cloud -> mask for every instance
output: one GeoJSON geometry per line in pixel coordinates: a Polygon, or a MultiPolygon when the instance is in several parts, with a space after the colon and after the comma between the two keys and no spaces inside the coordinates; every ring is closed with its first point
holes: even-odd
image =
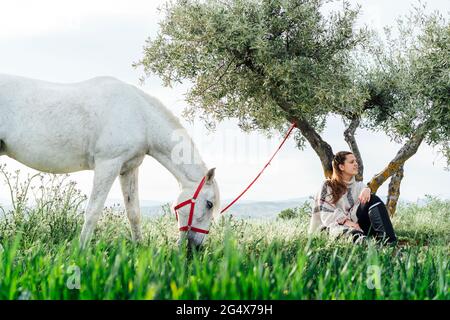
{"type": "MultiPolygon", "coordinates": [[[[134,1],[55,1],[51,0],[33,1],[19,1],[1,0],[0,5],[0,72],[21,75],[56,82],[74,82],[100,75],[110,75],[136,85],[141,72],[133,69],[130,64],[140,58],[145,39],[158,29],[157,21],[160,17],[155,8],[165,1],[138,0],[134,1]]],[[[219,126],[216,133],[208,133],[199,119],[193,125],[181,118],[182,123],[192,135],[206,164],[218,167],[216,172],[223,198],[235,197],[253,179],[277,147],[282,138],[278,134],[268,141],[265,136],[255,133],[248,135],[241,132],[234,121],[227,121],[219,126]]],[[[267,200],[294,198],[315,193],[323,178],[321,166],[316,155],[309,146],[303,152],[297,149],[291,138],[244,199],[267,200]]],[[[443,170],[444,162],[430,146],[421,146],[418,152],[405,166],[405,176],[401,192],[403,197],[414,199],[426,193],[449,196],[450,173],[443,170]]],[[[140,183],[141,199],[174,199],[178,189],[178,184],[171,174],[155,160],[147,157],[140,169],[140,183]]],[[[382,169],[401,147],[393,143],[384,135],[358,129],[357,134],[360,149],[364,157],[367,179],[382,169]]],[[[165,88],[157,77],[152,77],[143,88],[160,100],[179,117],[185,104],[183,93],[188,89],[187,85],[165,88]]],[[[330,143],[335,151],[349,149],[342,138],[343,125],[338,118],[331,118],[323,135],[324,139],[330,143]]],[[[373,17],[382,19],[383,25],[389,23],[384,13],[398,4],[381,2],[377,11],[365,5],[378,6],[378,1],[361,2],[366,11],[370,11],[373,17]]],[[[93,172],[87,171],[72,174],[71,178],[75,179],[84,192],[89,194],[92,184],[93,172]]],[[[33,171],[6,157],[1,157],[0,162],[5,163],[12,169],[20,168],[26,173],[33,171]]],[[[108,197],[121,198],[120,186],[117,180],[108,197]]],[[[9,197],[4,186],[0,183],[0,197],[9,197]]],[[[387,183],[380,189],[380,194],[386,194],[387,183]]],[[[391,15],[398,11],[392,9],[391,15]]]]}
{"type": "Polygon", "coordinates": [[[63,1],[57,0],[42,0],[38,1],[30,0],[5,0],[0,3],[0,38],[11,38],[35,36],[39,35],[57,33],[63,33],[81,29],[84,21],[89,18],[120,17],[132,16],[137,17],[155,18],[159,15],[156,9],[165,1],[159,0],[155,1],[137,0],[128,1],[118,0],[97,0],[93,1],[87,0],[67,0],[63,1]]]}

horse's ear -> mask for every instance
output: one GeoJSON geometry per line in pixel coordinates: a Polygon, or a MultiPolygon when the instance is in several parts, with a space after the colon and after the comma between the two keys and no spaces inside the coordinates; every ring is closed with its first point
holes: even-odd
{"type": "Polygon", "coordinates": [[[208,183],[211,183],[214,178],[215,174],[215,168],[212,168],[211,170],[210,168],[206,174],[206,181],[204,182],[208,183]]]}

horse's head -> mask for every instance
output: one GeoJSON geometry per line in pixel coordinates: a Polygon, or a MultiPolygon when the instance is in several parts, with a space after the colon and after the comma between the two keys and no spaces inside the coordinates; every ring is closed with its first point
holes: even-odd
{"type": "Polygon", "coordinates": [[[205,239],[210,227],[214,214],[219,213],[220,207],[220,197],[218,187],[214,178],[215,172],[215,168],[209,170],[203,179],[195,185],[183,188],[176,200],[174,208],[178,221],[178,225],[180,232],[180,243],[187,238],[189,246],[196,247],[201,246],[205,239]]]}

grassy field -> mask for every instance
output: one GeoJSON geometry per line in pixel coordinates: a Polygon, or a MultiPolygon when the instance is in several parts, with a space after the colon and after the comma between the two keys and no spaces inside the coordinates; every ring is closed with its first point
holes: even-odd
{"type": "Polygon", "coordinates": [[[106,209],[89,249],[80,253],[77,240],[82,224],[81,208],[84,198],[73,184],[62,178],[52,178],[40,175],[29,180],[38,180],[37,187],[28,182],[20,182],[17,178],[2,171],[10,189],[15,209],[8,211],[0,209],[0,288],[0,299],[450,299],[449,280],[450,202],[431,198],[425,206],[409,205],[400,207],[393,222],[401,243],[395,247],[382,247],[372,242],[356,246],[343,240],[331,241],[323,237],[308,239],[306,231],[309,218],[306,214],[290,220],[245,221],[228,217],[216,220],[203,251],[190,253],[176,247],[177,231],[175,217],[168,215],[144,221],[144,242],[138,246],[131,242],[128,224],[123,213],[106,209]],[[30,196],[37,202],[31,209],[24,204],[30,196]]]}

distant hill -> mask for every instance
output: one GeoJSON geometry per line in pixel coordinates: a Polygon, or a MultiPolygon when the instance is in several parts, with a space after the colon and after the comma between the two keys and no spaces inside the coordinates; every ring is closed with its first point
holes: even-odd
{"type": "MultiPolygon", "coordinates": [[[[246,201],[236,203],[225,212],[241,218],[273,218],[277,216],[279,212],[285,209],[301,206],[305,201],[312,201],[307,197],[293,199],[280,201],[246,201]]],[[[225,203],[228,204],[229,200],[225,203]]]]}
{"type": "MultiPolygon", "coordinates": [[[[297,207],[301,205],[306,201],[313,201],[308,197],[302,197],[298,198],[276,201],[259,201],[243,200],[236,203],[225,212],[239,218],[249,218],[253,219],[266,218],[274,218],[284,209],[297,207]]],[[[143,200],[141,203],[141,211],[144,216],[151,217],[163,215],[164,211],[162,206],[169,202],[163,202],[143,200]]],[[[121,199],[108,199],[104,206],[109,207],[115,207],[119,210],[123,210],[123,203],[121,199]]],[[[0,206],[7,210],[13,209],[12,208],[9,200],[4,199],[0,199],[0,206]]],[[[419,205],[426,205],[426,198],[422,198],[415,201],[411,201],[402,199],[401,202],[408,203],[416,203],[419,205]]],[[[230,203],[231,199],[222,200],[222,208],[230,203]]],[[[381,198],[384,202],[387,196],[382,196],[381,198]]]]}
{"type": "MultiPolygon", "coordinates": [[[[279,212],[285,209],[296,207],[309,200],[307,196],[301,198],[278,201],[241,201],[236,203],[226,211],[226,213],[243,218],[271,218],[276,217],[279,212]]],[[[144,206],[141,207],[143,215],[150,216],[154,216],[161,215],[163,212],[162,203],[158,205],[144,206]]],[[[222,206],[228,205],[232,200],[229,199],[222,202],[222,206]]]]}
{"type": "MultiPolygon", "coordinates": [[[[302,204],[306,201],[308,201],[308,197],[304,197],[300,198],[278,201],[251,201],[247,200],[239,201],[227,210],[226,213],[243,218],[269,218],[276,217],[279,212],[285,209],[296,207],[302,204]]],[[[163,214],[163,208],[162,206],[169,202],[147,201],[141,201],[141,211],[144,216],[159,216],[163,214]]],[[[118,210],[123,210],[123,202],[118,199],[109,199],[105,204],[106,207],[114,207],[118,210]]],[[[2,201],[0,198],[0,205],[6,210],[12,209],[9,201],[2,201]]],[[[227,205],[233,200],[227,199],[222,202],[222,208],[227,205]]]]}

